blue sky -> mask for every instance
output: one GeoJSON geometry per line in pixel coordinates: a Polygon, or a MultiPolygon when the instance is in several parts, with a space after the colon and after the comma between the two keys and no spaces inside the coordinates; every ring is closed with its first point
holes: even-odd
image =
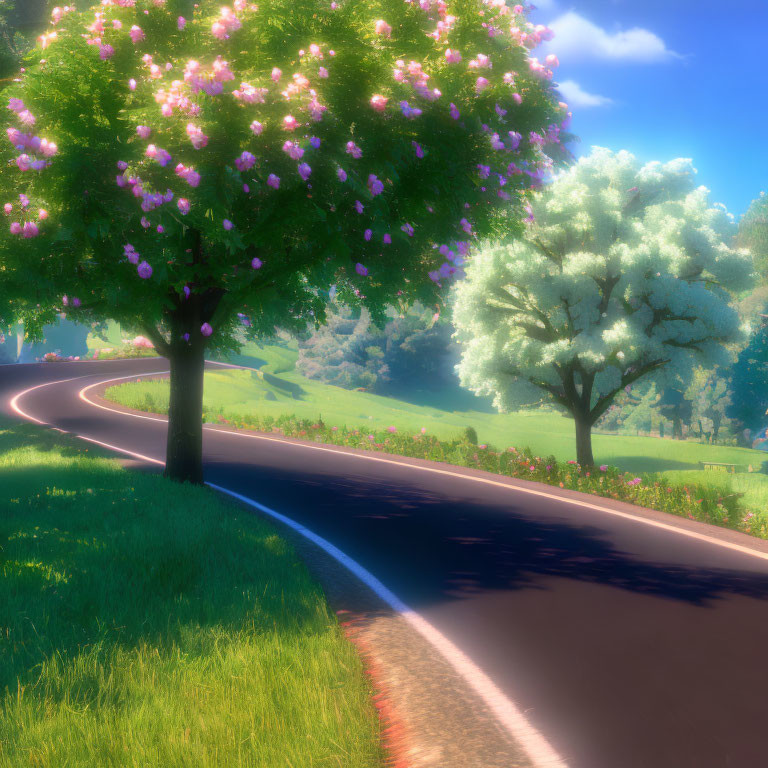
{"type": "Polygon", "coordinates": [[[529,16],[533,22],[546,24],[555,30],[555,38],[532,52],[542,61],[546,53],[555,53],[561,61],[554,78],[574,114],[571,131],[582,139],[571,147],[576,155],[588,154],[593,145],[629,150],[642,162],[690,157],[698,171],[697,182],[711,190],[711,203],[720,202],[738,219],[762,190],[768,191],[768,93],[764,63],[768,44],[768,0],[572,0],[531,0],[537,7],[529,16]]]}

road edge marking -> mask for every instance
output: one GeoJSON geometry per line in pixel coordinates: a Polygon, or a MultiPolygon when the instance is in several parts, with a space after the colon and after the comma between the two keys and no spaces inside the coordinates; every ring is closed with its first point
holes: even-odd
{"type": "MultiPolygon", "coordinates": [[[[380,462],[438,474],[447,475],[578,506],[654,527],[694,539],[712,544],[768,561],[768,553],[735,543],[718,539],[710,535],[688,530],[677,526],[597,504],[547,492],[457,472],[436,467],[428,467],[403,461],[397,461],[377,456],[372,456],[340,450],[323,445],[289,441],[279,438],[236,431],[214,429],[209,427],[206,431],[246,438],[282,443],[303,448],[329,452],[364,460],[380,462]]],[[[92,406],[115,413],[133,417],[162,422],[168,420],[113,409],[94,402],[86,397],[84,393],[90,389],[116,379],[107,379],[90,385],[80,390],[79,397],[92,406]]],[[[122,379],[156,374],[137,374],[134,376],[118,377],[122,379]]]]}

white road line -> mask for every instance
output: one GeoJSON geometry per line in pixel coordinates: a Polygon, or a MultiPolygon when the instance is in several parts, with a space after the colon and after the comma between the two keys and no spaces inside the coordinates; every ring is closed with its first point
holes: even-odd
{"type": "MultiPolygon", "coordinates": [[[[609,508],[604,506],[543,491],[527,488],[493,480],[434,467],[427,467],[377,456],[349,452],[325,446],[306,443],[295,443],[284,439],[263,435],[208,428],[209,431],[237,437],[282,443],[305,449],[334,453],[362,460],[379,462],[417,470],[456,477],[517,492],[541,497],[604,513],[664,530],[768,561],[768,553],[745,546],[715,538],[706,534],[693,531],[670,524],[609,508]]],[[[116,379],[108,379],[85,387],[79,393],[79,397],[92,406],[115,413],[142,419],[165,422],[164,419],[119,411],[94,402],[86,397],[85,393],[92,388],[116,379]]],[[[122,378],[133,378],[155,374],[139,374],[122,378]]]]}
{"type": "MultiPolygon", "coordinates": [[[[351,572],[416,629],[453,667],[462,678],[480,697],[515,741],[524,749],[535,768],[568,768],[567,764],[511,700],[498,688],[488,676],[455,645],[419,614],[409,607],[362,566],[329,542],[297,522],[245,496],[207,481],[206,486],[235,498],[285,524],[321,548],[351,572]]],[[[39,424],[50,425],[28,414],[21,409],[17,402],[26,394],[42,387],[74,380],[69,379],[41,384],[18,393],[10,402],[11,408],[18,414],[39,424]]],[[[136,458],[160,465],[165,462],[120,447],[80,435],[75,435],[84,440],[136,458]]],[[[83,393],[93,387],[107,382],[101,381],[79,391],[80,398],[95,406],[83,393]]],[[[118,379],[132,378],[157,374],[144,373],[118,379]]],[[[106,410],[111,409],[97,405],[106,410]]]]}

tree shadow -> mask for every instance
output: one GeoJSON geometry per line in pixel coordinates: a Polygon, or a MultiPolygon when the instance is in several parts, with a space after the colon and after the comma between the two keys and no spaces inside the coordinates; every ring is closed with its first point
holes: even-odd
{"type": "Polygon", "coordinates": [[[294,472],[272,464],[266,469],[235,463],[210,465],[212,481],[236,490],[247,472],[249,486],[258,489],[259,502],[294,511],[291,516],[363,563],[375,573],[386,574],[386,585],[396,592],[402,587],[417,608],[495,590],[549,589],[541,577],[555,577],[595,583],[669,600],[676,600],[703,607],[728,594],[768,600],[768,575],[746,564],[744,571],[663,563],[621,551],[612,544],[608,531],[595,526],[554,520],[552,501],[528,496],[487,503],[478,498],[484,493],[451,480],[442,481],[442,490],[428,491],[408,482],[408,470],[394,484],[391,479],[373,480],[366,476],[335,477],[306,465],[294,472]]]}
{"type": "MultiPolygon", "coordinates": [[[[632,456],[618,455],[611,458],[609,463],[623,470],[639,474],[644,473],[652,473],[663,472],[669,470],[686,470],[699,469],[698,464],[660,457],[648,456],[632,456]]],[[[599,455],[599,449],[594,452],[599,455]]]]}
{"type": "MultiPolygon", "coordinates": [[[[63,438],[20,424],[0,431],[0,456],[15,446],[57,452],[76,463],[35,462],[34,453],[0,471],[0,691],[29,683],[40,671],[40,665],[58,657],[68,664],[82,654],[157,648],[163,652],[176,647],[190,654],[216,653],[216,645],[245,633],[279,633],[290,639],[327,630],[328,620],[319,586],[299,567],[291,547],[255,516],[215,498],[208,489],[173,486],[156,474],[117,472],[90,458],[107,452],[60,443],[63,438]]],[[[70,695],[62,685],[60,697],[70,695]]]]}

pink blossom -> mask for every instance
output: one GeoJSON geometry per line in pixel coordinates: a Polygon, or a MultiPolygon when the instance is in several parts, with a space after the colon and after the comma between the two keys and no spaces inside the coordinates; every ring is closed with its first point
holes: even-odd
{"type": "Polygon", "coordinates": [[[448,62],[453,63],[457,63],[461,61],[462,57],[459,51],[455,50],[447,49],[445,53],[445,57],[448,62]]]}
{"type": "Polygon", "coordinates": [[[328,78],[328,70],[324,67],[319,67],[318,72],[318,76],[321,78],[328,78]]]}
{"type": "Polygon", "coordinates": [[[276,83],[279,81],[282,75],[282,71],[278,68],[274,67],[271,72],[271,79],[276,83]]]}
{"type": "Polygon", "coordinates": [[[392,27],[383,20],[381,18],[375,22],[375,33],[378,35],[383,35],[387,37],[391,37],[392,27]]]}
{"type": "Polygon", "coordinates": [[[191,205],[189,200],[185,198],[179,198],[177,201],[177,205],[178,209],[182,215],[187,215],[191,209],[191,205]]]}
{"type": "Polygon", "coordinates": [[[21,234],[22,230],[22,226],[20,223],[16,222],[12,222],[10,226],[10,233],[16,235],[21,234]]]}
{"type": "Polygon", "coordinates": [[[454,120],[458,120],[460,116],[459,110],[458,109],[455,104],[451,103],[450,106],[450,112],[451,116],[454,120]]]}
{"type": "Polygon", "coordinates": [[[186,24],[186,20],[183,16],[179,16],[177,20],[177,27],[179,31],[183,30],[185,28],[186,24]]]}
{"type": "Polygon", "coordinates": [[[137,134],[143,139],[148,139],[151,134],[151,127],[141,125],[137,127],[137,134]]]}
{"type": "Polygon", "coordinates": [[[30,126],[35,124],[36,119],[28,109],[25,109],[17,113],[18,117],[22,124],[30,126]]]}
{"type": "Polygon", "coordinates": [[[489,82],[486,78],[482,77],[477,77],[475,85],[476,92],[480,92],[489,86],[489,82]]]}
{"type": "Polygon", "coordinates": [[[39,232],[37,224],[33,222],[29,221],[24,223],[22,230],[23,236],[25,238],[31,238],[37,236],[39,232]]]}
{"type": "Polygon", "coordinates": [[[372,97],[370,101],[373,108],[377,111],[382,112],[386,109],[386,105],[388,98],[377,94],[372,97]]]}
{"type": "Polygon", "coordinates": [[[206,337],[209,337],[212,333],[213,330],[210,324],[206,322],[202,324],[201,329],[201,334],[206,337]]]}
{"type": "Polygon", "coordinates": [[[6,215],[10,215],[12,211],[13,207],[11,203],[6,203],[4,206],[4,212],[6,215]]]}
{"type": "Polygon", "coordinates": [[[102,60],[107,60],[114,55],[114,47],[108,44],[99,46],[99,55],[102,60]]]}
{"type": "Polygon", "coordinates": [[[387,233],[383,235],[383,242],[386,244],[390,244],[391,242],[391,235],[387,233]]]}
{"type": "Polygon", "coordinates": [[[261,268],[263,262],[257,257],[254,257],[251,262],[251,265],[253,269],[257,269],[261,268]]]}
{"type": "Polygon", "coordinates": [[[129,34],[133,43],[135,44],[145,39],[145,34],[141,28],[135,25],[133,25],[129,31],[129,34]]]}
{"type": "Polygon", "coordinates": [[[26,154],[22,154],[16,158],[16,163],[18,167],[21,171],[26,171],[30,169],[31,165],[31,158],[26,154]]]}
{"type": "Polygon", "coordinates": [[[191,123],[189,123],[186,128],[187,135],[188,135],[194,148],[199,150],[207,145],[209,137],[204,134],[201,128],[191,123]]]}
{"type": "Polygon", "coordinates": [[[273,173],[268,175],[267,184],[272,187],[278,190],[280,183],[280,178],[273,173]]]}
{"type": "Polygon", "coordinates": [[[296,128],[298,124],[295,118],[291,115],[286,115],[283,119],[283,125],[286,130],[292,131],[296,128]]]}
{"type": "Polygon", "coordinates": [[[41,208],[38,213],[38,220],[42,221],[47,219],[49,215],[47,211],[46,210],[41,208]]]}
{"type": "Polygon", "coordinates": [[[364,209],[364,207],[362,203],[358,200],[356,200],[355,203],[355,208],[358,213],[358,214],[362,214],[364,209]]]}
{"type": "Polygon", "coordinates": [[[282,148],[284,152],[288,154],[291,159],[298,160],[303,156],[304,152],[297,142],[293,142],[287,139],[282,148]]]}
{"type": "Polygon", "coordinates": [[[418,158],[422,158],[424,157],[424,153],[422,148],[417,142],[413,141],[412,142],[413,147],[414,145],[414,150],[417,157],[418,158]]]}
{"type": "Polygon", "coordinates": [[[306,181],[311,173],[311,167],[306,163],[301,163],[298,167],[298,171],[302,179],[306,181]]]}
{"type": "Polygon", "coordinates": [[[347,178],[347,175],[345,171],[340,167],[338,168],[337,169],[337,175],[338,179],[342,182],[345,182],[347,178]]]}
{"type": "Polygon", "coordinates": [[[42,154],[46,157],[51,157],[58,153],[58,148],[56,144],[52,142],[47,139],[42,139],[40,143],[40,150],[42,154]]]}
{"type": "Polygon", "coordinates": [[[23,111],[25,108],[24,102],[20,99],[16,98],[9,99],[7,108],[17,113],[23,111]]]}
{"type": "Polygon", "coordinates": [[[558,57],[554,54],[549,54],[545,60],[546,65],[551,68],[558,68],[560,63],[558,57]]]}
{"type": "Polygon", "coordinates": [[[362,151],[353,141],[349,141],[346,145],[346,153],[351,154],[355,159],[362,157],[362,151]]]}

